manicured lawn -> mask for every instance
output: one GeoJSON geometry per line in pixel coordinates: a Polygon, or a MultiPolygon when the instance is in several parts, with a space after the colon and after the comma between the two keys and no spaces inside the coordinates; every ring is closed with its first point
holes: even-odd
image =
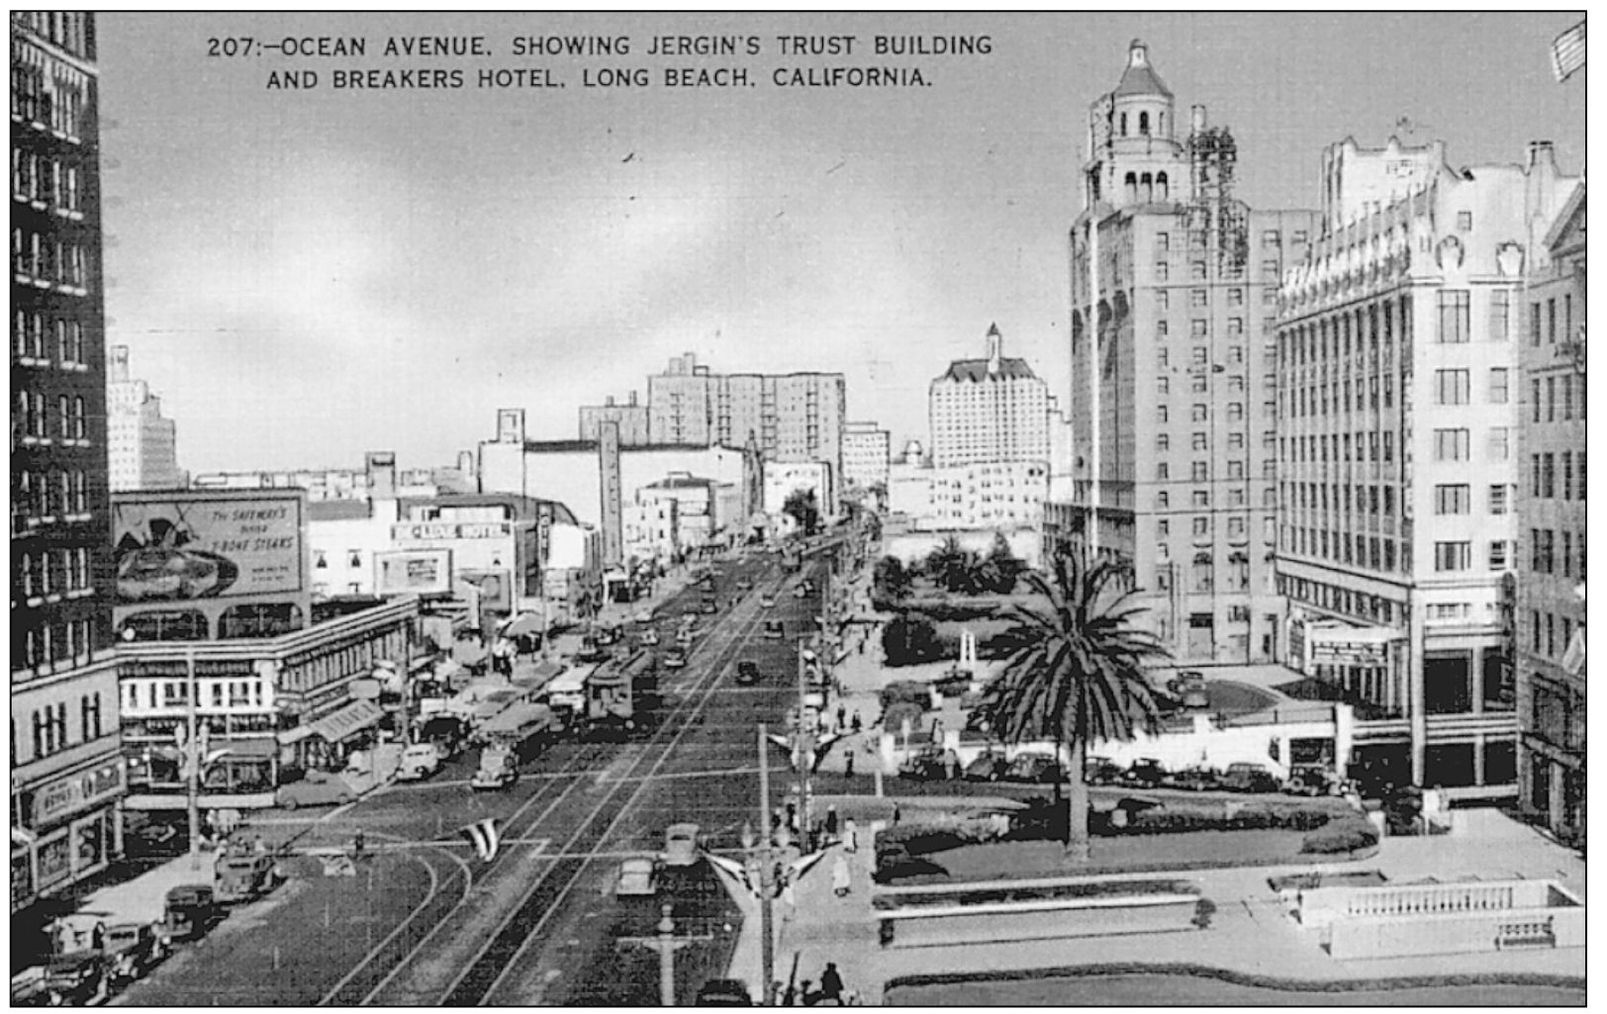
{"type": "Polygon", "coordinates": [[[1315,989],[1285,989],[1187,973],[1144,972],[1119,974],[1067,975],[1038,974],[1020,977],[980,977],[967,981],[896,985],[885,993],[884,1002],[890,1006],[1230,1006],[1582,1006],[1585,1002],[1585,989],[1553,985],[1510,984],[1501,982],[1403,986],[1399,988],[1315,989]]]}
{"type": "Polygon", "coordinates": [[[889,883],[905,885],[1133,872],[1269,865],[1297,862],[1342,862],[1343,856],[1301,855],[1300,850],[1306,835],[1296,830],[1238,830],[1093,838],[1090,864],[1071,863],[1065,859],[1063,845],[1057,841],[1002,842],[961,847],[915,857],[910,869],[917,872],[889,883]]]}

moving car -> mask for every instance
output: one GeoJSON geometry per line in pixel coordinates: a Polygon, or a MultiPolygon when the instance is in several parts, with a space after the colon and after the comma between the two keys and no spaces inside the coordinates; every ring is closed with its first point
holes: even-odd
{"type": "Polygon", "coordinates": [[[512,785],[518,780],[519,774],[517,755],[513,747],[505,743],[494,742],[483,748],[479,766],[470,780],[470,788],[475,791],[499,790],[512,785]]]}
{"type": "Polygon", "coordinates": [[[684,867],[693,865],[698,859],[698,847],[699,825],[688,821],[669,825],[665,833],[665,844],[661,859],[666,867],[684,867]]]}
{"type": "Polygon", "coordinates": [[[705,598],[701,600],[700,609],[703,614],[714,614],[718,612],[719,608],[717,600],[713,598],[705,598]]]}
{"type": "Polygon", "coordinates": [[[119,987],[139,978],[166,956],[167,948],[154,925],[143,923],[122,923],[106,926],[102,952],[107,962],[107,976],[112,987],[119,987]]]}
{"type": "Polygon", "coordinates": [[[746,592],[752,590],[753,586],[753,582],[745,577],[736,581],[736,587],[738,590],[746,592]]]}
{"type": "Polygon", "coordinates": [[[739,662],[736,671],[736,684],[743,686],[753,685],[760,680],[760,670],[756,661],[744,659],[739,662]]]}
{"type": "Polygon", "coordinates": [[[662,663],[665,668],[674,669],[684,668],[688,663],[687,654],[684,648],[678,646],[667,649],[663,656],[662,663]]]}
{"type": "Polygon", "coordinates": [[[301,781],[280,786],[276,793],[276,803],[290,811],[302,806],[342,805],[356,799],[356,794],[350,785],[337,773],[319,770],[310,770],[301,781]]]}
{"type": "Polygon", "coordinates": [[[614,893],[617,897],[651,897],[657,893],[655,882],[656,862],[648,858],[629,858],[622,862],[617,874],[614,893]]]}
{"type": "Polygon", "coordinates": [[[107,962],[99,951],[85,950],[52,957],[45,969],[43,988],[46,1006],[87,1006],[105,997],[107,990],[107,962]]]}
{"type": "Polygon", "coordinates": [[[766,620],[764,624],[763,633],[763,638],[777,640],[784,639],[785,635],[785,629],[783,621],[779,620],[766,620]]]}
{"type": "Polygon", "coordinates": [[[1261,765],[1247,762],[1231,763],[1221,778],[1221,787],[1232,791],[1255,792],[1277,792],[1281,784],[1270,770],[1261,765]]]}
{"type": "Polygon", "coordinates": [[[160,934],[168,943],[189,941],[202,936],[224,915],[216,901],[213,887],[209,884],[182,884],[169,889],[165,897],[163,921],[160,925],[160,934]]]}
{"type": "Polygon", "coordinates": [[[408,745],[403,749],[396,775],[397,781],[413,781],[425,779],[439,770],[443,759],[443,751],[433,742],[421,742],[408,745]]]}
{"type": "Polygon", "coordinates": [[[775,607],[776,601],[775,596],[768,594],[760,596],[759,602],[760,606],[767,609],[775,607]]]}
{"type": "Polygon", "coordinates": [[[660,645],[660,635],[656,629],[650,627],[641,631],[637,639],[640,646],[649,647],[660,645]]]}
{"type": "Polygon", "coordinates": [[[712,979],[707,981],[700,987],[695,1000],[695,1006],[753,1006],[754,1002],[745,981],[737,979],[712,979]]]}

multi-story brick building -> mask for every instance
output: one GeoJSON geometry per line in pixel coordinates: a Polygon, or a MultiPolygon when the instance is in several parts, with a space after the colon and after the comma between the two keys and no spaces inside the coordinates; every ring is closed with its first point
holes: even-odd
{"type": "Polygon", "coordinates": [[[1375,750],[1399,780],[1453,786],[1512,783],[1514,727],[1509,660],[1511,574],[1514,567],[1518,340],[1525,262],[1569,189],[1545,145],[1532,148],[1528,165],[1490,165],[1452,170],[1441,144],[1364,149],[1348,138],[1324,152],[1322,232],[1284,279],[1278,334],[1278,582],[1290,605],[1290,661],[1353,700],[1373,717],[1404,720],[1410,745],[1375,750]]]}
{"type": "Polygon", "coordinates": [[[1088,159],[1083,168],[1085,209],[1071,229],[1072,385],[1069,399],[1073,444],[1070,500],[1046,505],[1046,540],[1088,548],[1131,569],[1143,623],[1158,635],[1177,660],[1199,663],[1269,661],[1281,655],[1278,635],[1284,607],[1272,580],[1275,500],[1275,364],[1272,342],[1278,281],[1285,266],[1302,257],[1317,225],[1314,211],[1252,211],[1234,196],[1235,141],[1226,130],[1207,127],[1204,107],[1194,106],[1187,134],[1179,134],[1172,95],[1149,61],[1148,47],[1135,40],[1117,88],[1090,105],[1088,159]]]}
{"type": "Polygon", "coordinates": [[[98,144],[98,77],[93,14],[51,11],[11,13],[12,276],[12,436],[10,497],[12,522],[11,669],[11,903],[13,913],[102,869],[119,847],[115,805],[126,789],[119,751],[117,670],[113,642],[104,332],[98,144]]]}
{"type": "Polygon", "coordinates": [[[1520,803],[1526,811],[1561,835],[1582,836],[1585,827],[1586,434],[1586,363],[1584,351],[1587,271],[1585,184],[1581,181],[1535,252],[1523,304],[1526,308],[1519,346],[1521,381],[1514,386],[1523,398],[1518,418],[1517,550],[1513,557],[1517,572],[1514,650],[1520,737],[1518,767],[1520,803]]]}
{"type": "Polygon", "coordinates": [[[957,360],[929,385],[929,414],[933,467],[1003,462],[1048,462],[1050,455],[1048,386],[1023,359],[1002,356],[1002,337],[995,324],[988,329],[986,358],[957,360]]]}

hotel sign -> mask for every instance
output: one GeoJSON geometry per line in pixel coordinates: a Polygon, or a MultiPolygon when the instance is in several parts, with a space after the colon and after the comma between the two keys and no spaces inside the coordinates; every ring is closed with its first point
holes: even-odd
{"type": "Polygon", "coordinates": [[[511,526],[505,522],[483,522],[461,523],[441,522],[396,523],[392,527],[392,541],[437,541],[505,538],[511,534],[511,526]]]}
{"type": "Polygon", "coordinates": [[[47,785],[36,794],[34,804],[34,826],[40,826],[65,815],[118,795],[123,787],[123,764],[121,760],[91,771],[47,785]]]}

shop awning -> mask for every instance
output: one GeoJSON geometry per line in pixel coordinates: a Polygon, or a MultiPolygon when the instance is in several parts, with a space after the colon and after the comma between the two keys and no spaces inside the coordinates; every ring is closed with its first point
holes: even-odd
{"type": "Polygon", "coordinates": [[[221,745],[214,743],[214,752],[224,757],[247,758],[271,758],[277,755],[279,744],[272,739],[262,738],[231,741],[221,745]]]}
{"type": "Polygon", "coordinates": [[[539,634],[543,631],[543,617],[539,614],[527,613],[520,616],[505,626],[501,632],[502,636],[508,638],[539,634]]]}
{"type": "Polygon", "coordinates": [[[342,742],[358,732],[377,724],[385,713],[374,701],[358,700],[349,703],[329,715],[281,734],[280,741],[290,745],[314,734],[332,743],[342,742]]]}

